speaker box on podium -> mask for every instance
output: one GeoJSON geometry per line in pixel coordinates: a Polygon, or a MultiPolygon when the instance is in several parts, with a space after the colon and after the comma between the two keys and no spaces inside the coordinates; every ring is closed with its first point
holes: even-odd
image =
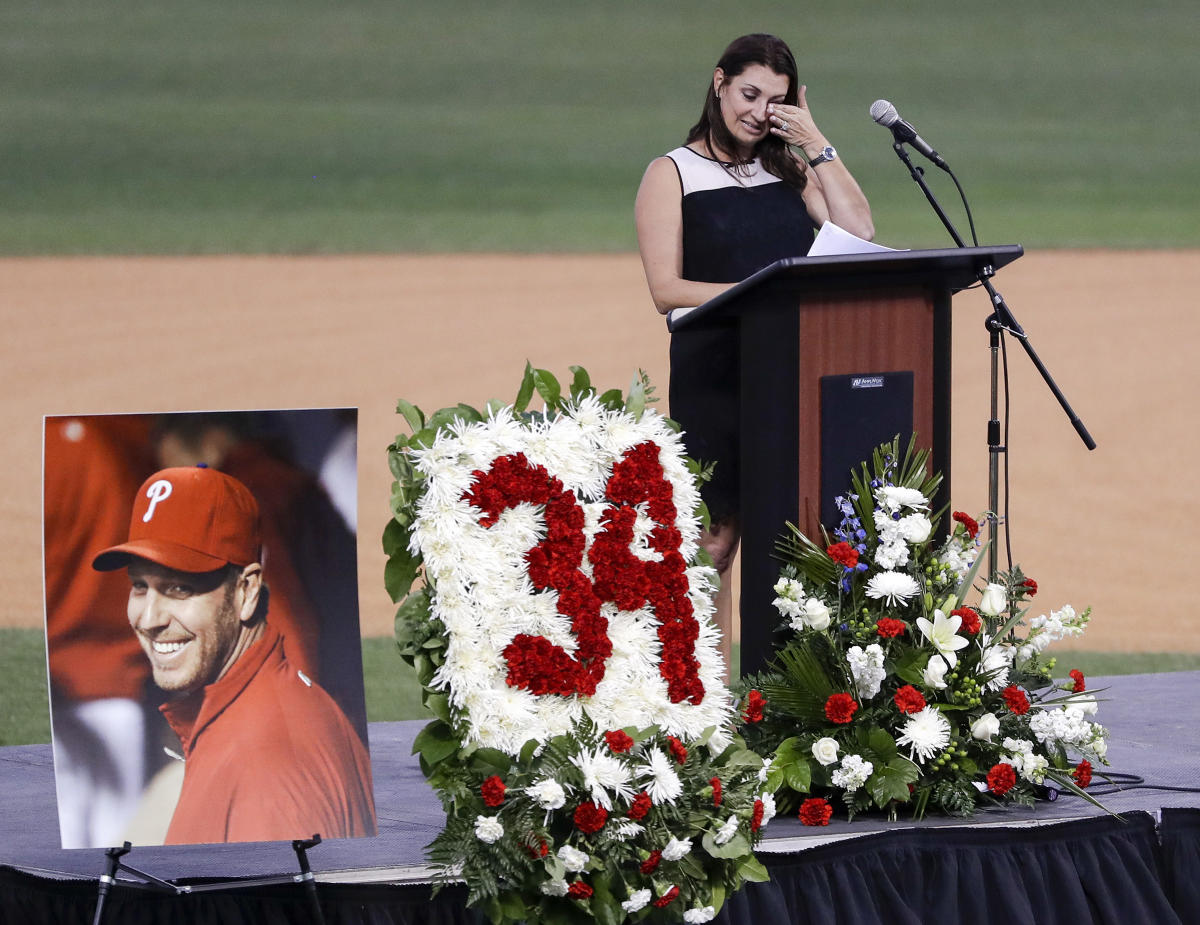
{"type": "Polygon", "coordinates": [[[832,499],[849,487],[850,468],[869,458],[872,448],[900,433],[903,446],[915,431],[918,446],[931,450],[931,464],[945,476],[937,503],[947,503],[950,489],[951,296],[1021,256],[1020,245],[791,258],[777,261],[696,309],[672,317],[668,327],[673,331],[696,325],[736,323],[740,343],[741,613],[741,673],[759,671],[769,658],[780,617],[772,605],[779,564],[773,557],[775,542],[790,521],[819,543],[822,525],[831,529],[839,520],[832,499]]]}

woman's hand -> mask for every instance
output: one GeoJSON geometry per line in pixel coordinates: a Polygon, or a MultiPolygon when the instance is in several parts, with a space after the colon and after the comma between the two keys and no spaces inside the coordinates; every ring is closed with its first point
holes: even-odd
{"type": "Polygon", "coordinates": [[[816,156],[828,143],[816,125],[806,102],[806,85],[801,85],[798,94],[798,104],[794,106],[778,103],[769,105],[767,111],[771,125],[770,132],[791,145],[800,147],[809,159],[816,156]]]}

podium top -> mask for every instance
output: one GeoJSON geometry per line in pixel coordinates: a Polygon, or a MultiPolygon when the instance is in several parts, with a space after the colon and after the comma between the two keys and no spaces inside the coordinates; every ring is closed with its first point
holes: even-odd
{"type": "Polygon", "coordinates": [[[721,314],[752,290],[762,290],[769,286],[787,285],[789,289],[808,288],[815,290],[858,289],[903,285],[925,285],[957,292],[975,283],[986,269],[999,270],[1024,254],[1021,245],[1000,245],[996,246],[879,252],[875,253],[783,258],[758,271],[702,305],[678,315],[673,311],[668,317],[668,331],[674,331],[721,314]]]}

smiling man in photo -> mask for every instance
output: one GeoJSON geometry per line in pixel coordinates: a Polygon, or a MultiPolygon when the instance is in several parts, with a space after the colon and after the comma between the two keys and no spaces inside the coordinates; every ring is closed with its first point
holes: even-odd
{"type": "Polygon", "coordinates": [[[201,466],[161,470],[147,479],[135,496],[128,541],[99,552],[92,564],[99,571],[127,568],[131,584],[126,615],[150,664],[154,682],[169,698],[160,709],[180,739],[185,768],[182,789],[164,841],[168,844],[295,839],[319,834],[326,838],[374,835],[376,830],[369,761],[366,750],[347,718],[322,688],[287,662],[283,639],[269,620],[258,504],[240,481],[216,470],[201,466]]]}

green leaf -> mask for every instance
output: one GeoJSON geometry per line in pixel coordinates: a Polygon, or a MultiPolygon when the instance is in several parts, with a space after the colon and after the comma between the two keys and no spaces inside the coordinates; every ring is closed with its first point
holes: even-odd
{"type": "Polygon", "coordinates": [[[624,408],[624,397],[620,389],[613,388],[606,391],[600,396],[599,400],[603,406],[610,410],[619,410],[624,408]]]}
{"type": "Polygon", "coordinates": [[[625,403],[625,410],[635,418],[640,417],[646,406],[647,396],[644,378],[640,375],[636,375],[632,382],[625,403]]]}
{"type": "Polygon", "coordinates": [[[542,398],[548,410],[553,410],[559,408],[561,401],[561,387],[556,377],[547,370],[538,369],[534,371],[534,387],[542,398]]]}
{"type": "Polygon", "coordinates": [[[523,377],[518,392],[517,396],[513,404],[514,412],[517,414],[523,413],[528,407],[534,391],[534,371],[532,365],[527,361],[523,377]]]}
{"type": "Polygon", "coordinates": [[[477,748],[470,757],[470,763],[472,767],[477,769],[485,775],[496,774],[502,776],[508,772],[511,766],[511,760],[509,756],[500,750],[492,748],[477,748]]]}
{"type": "Polygon", "coordinates": [[[877,806],[882,808],[892,801],[907,802],[910,796],[908,785],[916,782],[920,775],[920,770],[914,763],[902,757],[897,757],[882,767],[876,769],[867,782],[867,787],[877,806]]]}
{"type": "Polygon", "coordinates": [[[743,833],[739,832],[728,842],[723,845],[716,845],[714,834],[710,831],[706,831],[701,840],[703,848],[710,856],[720,859],[734,859],[751,852],[749,841],[743,833]]]}
{"type": "Polygon", "coordinates": [[[383,544],[385,550],[390,552],[385,568],[384,582],[393,603],[397,603],[407,596],[417,576],[421,562],[408,548],[408,530],[393,519],[388,524],[384,531],[383,544]]]}
{"type": "Polygon", "coordinates": [[[737,868],[737,874],[747,882],[767,882],[770,878],[766,867],[751,853],[739,862],[737,868]]]}
{"type": "Polygon", "coordinates": [[[447,723],[451,723],[451,712],[448,697],[442,692],[424,691],[423,698],[425,705],[433,714],[437,718],[447,723]]]}
{"type": "Polygon", "coordinates": [[[573,378],[570,389],[570,394],[573,399],[578,399],[585,393],[592,390],[590,377],[586,369],[581,366],[573,365],[568,368],[573,374],[573,378]]]}
{"type": "Polygon", "coordinates": [[[403,399],[399,399],[397,405],[397,413],[403,415],[412,433],[416,433],[425,428],[425,417],[422,411],[418,407],[403,399]]]}
{"type": "Polygon", "coordinates": [[[591,878],[590,884],[593,889],[593,894],[590,900],[590,909],[595,920],[598,925],[622,925],[625,919],[625,914],[618,899],[613,896],[608,878],[602,875],[597,875],[591,878]]]}
{"type": "Polygon", "coordinates": [[[412,753],[419,754],[431,765],[435,765],[445,760],[457,752],[459,744],[458,740],[449,724],[440,720],[435,720],[424,727],[415,739],[412,748],[412,753]]]}

